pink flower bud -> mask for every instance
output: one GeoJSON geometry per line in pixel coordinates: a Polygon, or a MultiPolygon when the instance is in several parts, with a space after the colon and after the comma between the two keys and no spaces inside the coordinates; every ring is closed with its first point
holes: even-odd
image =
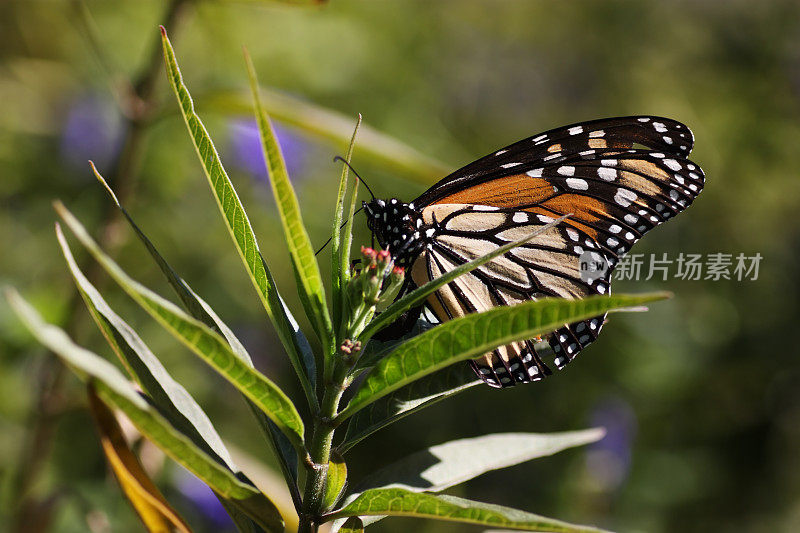
{"type": "Polygon", "coordinates": [[[376,251],[371,248],[362,246],[361,248],[361,252],[364,257],[369,260],[374,260],[376,257],[376,251]]]}

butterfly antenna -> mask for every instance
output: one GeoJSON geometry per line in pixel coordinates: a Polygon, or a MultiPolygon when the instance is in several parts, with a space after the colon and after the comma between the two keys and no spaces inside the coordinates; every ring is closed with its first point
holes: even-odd
{"type": "Polygon", "coordinates": [[[373,192],[367,183],[360,176],[350,164],[350,163],[340,156],[334,156],[334,162],[340,161],[346,165],[354,174],[358,179],[366,188],[370,194],[373,200],[375,200],[375,196],[373,192]]]}
{"type": "Polygon", "coordinates": [[[315,253],[315,256],[319,255],[330,242],[331,242],[332,238],[331,236],[315,253]]]}
{"type": "MultiPolygon", "coordinates": [[[[331,236],[315,253],[315,257],[316,256],[323,251],[326,246],[331,242],[332,238],[331,236]]],[[[354,216],[364,209],[361,207],[354,211],[353,216],[354,216]]],[[[346,226],[347,222],[347,221],[343,222],[339,229],[343,229],[346,226]]]]}

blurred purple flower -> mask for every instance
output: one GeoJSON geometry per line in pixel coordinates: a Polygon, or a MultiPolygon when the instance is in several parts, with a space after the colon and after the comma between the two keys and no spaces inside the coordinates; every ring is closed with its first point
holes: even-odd
{"type": "MultiPolygon", "coordinates": [[[[250,174],[260,181],[266,182],[267,175],[257,123],[254,119],[239,118],[231,121],[228,126],[230,137],[230,150],[233,166],[250,174]]],[[[294,181],[301,176],[305,167],[305,154],[308,148],[302,137],[278,125],[272,124],[282,152],[290,178],[294,181]]]]}
{"type": "Polygon", "coordinates": [[[79,95],[70,102],[61,133],[60,146],[61,157],[69,164],[82,170],[86,170],[87,160],[91,159],[101,167],[111,163],[120,150],[122,139],[122,120],[112,100],[96,92],[88,92],[79,95]]]}
{"type": "Polygon", "coordinates": [[[591,427],[604,427],[607,432],[605,437],[588,448],[587,455],[587,469],[591,478],[604,490],[613,490],[619,488],[625,480],[629,472],[631,463],[632,445],[636,432],[636,416],[630,405],[622,399],[612,397],[601,401],[592,409],[591,418],[591,427]]]}
{"type": "Polygon", "coordinates": [[[199,514],[205,518],[217,529],[222,529],[231,526],[233,522],[212,490],[202,481],[186,470],[181,469],[176,474],[176,487],[181,494],[195,507],[199,514]]]}

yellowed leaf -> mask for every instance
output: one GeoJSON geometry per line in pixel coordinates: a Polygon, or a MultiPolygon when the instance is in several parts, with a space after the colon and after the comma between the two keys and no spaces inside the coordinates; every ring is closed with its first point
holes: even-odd
{"type": "Polygon", "coordinates": [[[90,383],[88,387],[89,404],[100,436],[102,448],[120,486],[144,524],[150,532],[156,533],[177,531],[190,533],[191,529],[169,504],[144,470],[136,455],[131,451],[125,439],[119,424],[110,409],[104,404],[90,383]]]}

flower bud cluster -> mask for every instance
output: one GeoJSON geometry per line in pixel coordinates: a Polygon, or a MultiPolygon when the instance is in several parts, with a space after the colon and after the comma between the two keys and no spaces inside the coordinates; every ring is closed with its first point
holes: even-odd
{"type": "MultiPolygon", "coordinates": [[[[347,334],[349,338],[356,338],[374,315],[379,304],[385,304],[391,301],[399,291],[405,279],[405,269],[394,265],[390,252],[386,250],[377,251],[368,247],[361,247],[361,263],[351,277],[346,288],[348,304],[348,323],[347,334]]],[[[355,357],[360,348],[357,342],[346,341],[339,347],[340,351],[345,358],[355,357]]]]}
{"type": "Polygon", "coordinates": [[[342,343],[339,348],[341,352],[347,355],[353,355],[358,353],[361,349],[361,342],[357,341],[353,342],[353,341],[349,339],[345,339],[342,343]]]}
{"type": "Polygon", "coordinates": [[[368,247],[361,247],[361,253],[362,257],[361,268],[352,278],[348,287],[348,293],[352,304],[357,305],[362,302],[368,306],[375,306],[379,301],[381,294],[398,287],[404,279],[405,273],[402,267],[393,266],[393,261],[390,253],[386,250],[376,251],[368,247]]]}

